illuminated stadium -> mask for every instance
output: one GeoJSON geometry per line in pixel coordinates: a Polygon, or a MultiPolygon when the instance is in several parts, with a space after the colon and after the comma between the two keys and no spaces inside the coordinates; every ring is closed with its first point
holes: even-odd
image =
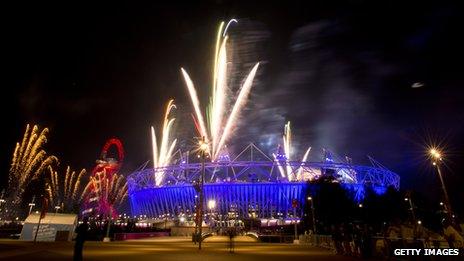
{"type": "MultiPolygon", "coordinates": [[[[187,69],[180,68],[192,105],[192,118],[197,132],[196,137],[203,137],[198,147],[209,160],[204,165],[204,197],[202,208],[221,217],[258,218],[262,219],[279,217],[283,219],[301,217],[304,208],[308,182],[325,176],[332,178],[348,190],[356,201],[361,201],[366,187],[370,187],[377,193],[384,193],[389,186],[399,189],[399,176],[370,158],[371,166],[353,165],[350,159],[340,159],[328,150],[323,150],[322,159],[317,162],[308,161],[311,148],[307,148],[301,160],[295,162],[290,123],[285,124],[283,139],[275,154],[269,156],[252,143],[234,157],[229,156],[226,144],[238,144],[230,140],[234,131],[238,131],[238,122],[249,95],[260,65],[257,61],[249,70],[240,86],[231,86],[229,74],[233,66],[228,50],[228,30],[232,30],[239,21],[232,19],[227,23],[221,22],[217,31],[216,46],[213,63],[212,86],[207,106],[202,108],[199,93],[187,69]],[[297,205],[296,213],[291,205],[297,205]]],[[[172,127],[175,120],[170,113],[177,108],[173,100],[168,101],[160,131],[151,128],[153,151],[153,168],[140,170],[133,173],[127,178],[132,215],[154,218],[191,220],[200,197],[200,180],[203,163],[189,163],[189,157],[179,153],[180,157],[174,158],[173,153],[177,143],[172,127]]]]}
{"type": "MultiPolygon", "coordinates": [[[[305,203],[306,191],[309,185],[307,181],[314,180],[324,176],[331,176],[350,192],[355,200],[363,200],[365,188],[370,187],[378,194],[384,193],[389,186],[399,189],[400,179],[398,175],[390,171],[371,158],[371,166],[354,165],[347,162],[337,162],[326,152],[324,156],[325,160],[321,162],[286,161],[285,155],[279,155],[273,160],[266,155],[252,143],[235,158],[231,159],[225,154],[216,162],[205,162],[204,209],[208,209],[208,202],[215,201],[215,213],[221,213],[225,215],[232,213],[241,218],[258,218],[263,219],[276,217],[285,218],[293,217],[292,200],[298,200],[297,217],[301,216],[305,203]]],[[[129,197],[133,215],[155,218],[167,217],[175,219],[195,212],[195,208],[198,197],[198,184],[201,173],[202,163],[190,163],[180,160],[178,164],[155,169],[145,169],[133,173],[128,177],[129,197]],[[156,173],[163,173],[164,179],[161,185],[157,186],[154,178],[156,173]]]]}

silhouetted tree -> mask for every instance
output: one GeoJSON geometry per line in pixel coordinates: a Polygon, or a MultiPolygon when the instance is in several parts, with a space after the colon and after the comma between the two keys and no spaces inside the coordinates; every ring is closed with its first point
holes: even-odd
{"type": "MultiPolygon", "coordinates": [[[[328,176],[324,176],[315,181],[308,184],[307,197],[312,196],[315,210],[316,224],[318,232],[323,233],[329,231],[331,225],[338,224],[351,221],[357,214],[356,205],[349,195],[348,191],[343,188],[339,183],[335,181],[333,177],[328,176]]],[[[306,203],[305,206],[305,229],[312,229],[312,222],[310,204],[306,203]]]]}

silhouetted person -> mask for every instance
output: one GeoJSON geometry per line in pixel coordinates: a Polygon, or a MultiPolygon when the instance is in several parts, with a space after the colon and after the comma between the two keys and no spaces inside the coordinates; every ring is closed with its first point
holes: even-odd
{"type": "Polygon", "coordinates": [[[365,223],[362,230],[361,239],[362,239],[361,244],[361,257],[365,259],[371,258],[372,256],[372,251],[375,246],[372,243],[372,228],[370,227],[366,224],[365,223]]]}
{"type": "Polygon", "coordinates": [[[88,217],[84,217],[83,222],[83,223],[76,227],[75,233],[77,234],[75,241],[74,253],[73,260],[75,261],[79,261],[83,260],[83,249],[84,243],[86,239],[88,230],[89,228],[88,221],[88,217]]]}
{"type": "Polygon", "coordinates": [[[342,243],[343,238],[340,230],[339,226],[332,225],[331,228],[332,240],[333,240],[336,253],[337,254],[341,255],[344,253],[342,243]]]}
{"type": "Polygon", "coordinates": [[[235,235],[235,229],[230,229],[228,235],[229,233],[229,249],[230,253],[233,253],[234,251],[234,241],[233,239],[235,235]]]}

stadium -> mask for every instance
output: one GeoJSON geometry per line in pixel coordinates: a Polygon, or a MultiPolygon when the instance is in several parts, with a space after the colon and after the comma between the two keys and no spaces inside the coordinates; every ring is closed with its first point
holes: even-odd
{"type": "Polygon", "coordinates": [[[332,152],[323,149],[321,161],[313,162],[307,160],[311,149],[307,149],[301,161],[295,161],[293,154],[290,122],[285,124],[282,145],[270,156],[253,144],[249,145],[232,159],[225,144],[241,144],[231,142],[232,133],[237,130],[236,126],[249,95],[259,66],[259,62],[248,68],[249,72],[239,86],[232,86],[229,80],[233,64],[228,54],[228,29],[239,22],[232,18],[228,23],[221,22],[218,28],[213,66],[213,81],[208,105],[203,109],[194,83],[186,69],[182,67],[181,71],[193,108],[192,117],[198,136],[203,138],[198,147],[202,154],[195,163],[190,163],[188,153],[186,157],[180,153],[180,158],[173,160],[172,154],[178,140],[172,132],[172,126],[175,119],[170,113],[177,107],[172,99],[167,103],[162,129],[151,128],[153,151],[153,168],[139,170],[131,174],[127,179],[132,214],[146,218],[170,220],[192,220],[195,213],[202,213],[203,209],[208,210],[210,217],[217,216],[219,220],[230,219],[276,219],[283,220],[300,218],[303,212],[310,183],[322,177],[329,177],[349,191],[355,201],[361,201],[367,187],[380,194],[385,192],[390,185],[399,190],[400,179],[398,175],[390,171],[370,157],[371,166],[353,165],[351,159],[334,157],[332,152]],[[205,196],[200,203],[200,194],[205,196]],[[210,156],[207,160],[204,155],[210,156]],[[200,180],[205,181],[203,186],[200,180]]]}
{"type": "MultiPolygon", "coordinates": [[[[304,207],[307,202],[306,198],[309,182],[325,176],[331,176],[347,190],[355,200],[362,201],[366,188],[371,187],[375,193],[380,194],[384,193],[391,186],[399,190],[400,179],[398,175],[387,169],[370,157],[371,166],[352,165],[349,160],[334,160],[330,152],[324,150],[322,162],[309,162],[287,161],[285,155],[277,153],[273,160],[252,143],[236,156],[233,160],[226,154],[221,155],[216,162],[204,162],[204,171],[205,175],[203,208],[209,213],[224,217],[231,217],[243,219],[250,218],[257,218],[262,220],[279,218],[284,220],[301,217],[304,207]],[[296,211],[293,210],[296,201],[296,211]]],[[[134,172],[128,177],[129,193],[129,199],[133,215],[142,216],[150,219],[191,220],[197,204],[200,187],[199,182],[201,176],[203,163],[189,163],[185,158],[170,166],[153,169],[144,169],[134,172]],[[163,173],[164,179],[160,186],[155,185],[155,173],[163,173]]]]}

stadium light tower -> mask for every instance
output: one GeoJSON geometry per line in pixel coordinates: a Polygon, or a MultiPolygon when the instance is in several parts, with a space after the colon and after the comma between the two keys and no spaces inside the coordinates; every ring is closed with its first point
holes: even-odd
{"type": "Polygon", "coordinates": [[[449,218],[451,222],[452,220],[452,212],[449,198],[442,174],[440,166],[441,162],[443,161],[442,154],[439,150],[435,148],[431,148],[429,152],[430,155],[432,159],[432,164],[436,167],[437,171],[441,184],[444,195],[445,203],[445,208],[449,218]]]}

